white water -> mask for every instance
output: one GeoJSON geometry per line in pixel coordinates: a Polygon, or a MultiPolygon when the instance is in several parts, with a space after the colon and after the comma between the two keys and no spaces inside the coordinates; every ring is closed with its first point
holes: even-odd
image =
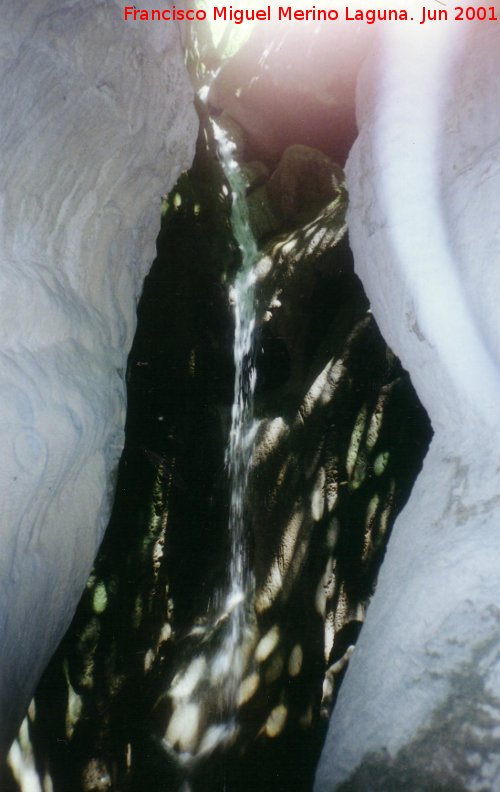
{"type": "Polygon", "coordinates": [[[255,321],[255,277],[254,266],[258,257],[258,250],[251,230],[246,199],[246,185],[234,156],[235,146],[219,126],[212,122],[219,158],[231,191],[232,204],[231,217],[232,230],[241,252],[241,265],[230,292],[235,321],[234,352],[235,376],[230,433],[225,457],[230,489],[229,522],[230,552],[227,587],[215,597],[215,617],[206,627],[194,628],[190,635],[215,642],[201,650],[176,674],[169,691],[173,711],[165,736],[164,744],[168,752],[174,749],[179,760],[186,765],[212,752],[217,746],[230,745],[237,736],[238,694],[243,677],[249,670],[252,642],[254,582],[248,559],[248,481],[254,441],[258,423],[254,418],[253,409],[256,379],[254,337],[255,321]]]}
{"type": "Polygon", "coordinates": [[[229,439],[225,459],[229,477],[230,493],[229,525],[230,545],[229,582],[223,610],[230,616],[226,636],[216,661],[224,667],[226,672],[226,695],[233,697],[240,682],[244,663],[242,646],[247,625],[246,602],[253,592],[254,584],[248,561],[247,512],[247,501],[248,477],[257,425],[253,412],[256,377],[254,340],[255,318],[255,279],[254,266],[258,257],[258,250],[250,224],[246,194],[246,184],[234,155],[236,146],[216,123],[212,121],[220,161],[231,190],[232,205],[231,214],[231,227],[241,253],[241,265],[230,294],[235,320],[235,330],[233,351],[235,368],[234,394],[229,439]]]}

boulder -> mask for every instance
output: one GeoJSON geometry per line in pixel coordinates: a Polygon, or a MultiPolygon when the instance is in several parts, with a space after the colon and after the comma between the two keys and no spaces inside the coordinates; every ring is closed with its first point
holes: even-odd
{"type": "Polygon", "coordinates": [[[321,151],[302,145],[292,145],[285,150],[279,163],[268,182],[267,188],[273,210],[285,228],[303,225],[313,219],[324,206],[336,198],[339,184],[343,179],[343,172],[330,158],[321,151]]]}

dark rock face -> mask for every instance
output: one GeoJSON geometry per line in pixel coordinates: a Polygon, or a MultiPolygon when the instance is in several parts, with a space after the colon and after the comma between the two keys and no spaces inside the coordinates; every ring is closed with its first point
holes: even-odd
{"type": "Polygon", "coordinates": [[[272,207],[280,222],[281,229],[304,225],[315,217],[322,208],[336,197],[338,185],[343,177],[341,170],[331,159],[320,151],[303,145],[293,145],[285,149],[279,163],[267,184],[267,190],[272,207]]]}
{"type": "MultiPolygon", "coordinates": [[[[341,186],[334,201],[327,204],[314,220],[281,237],[268,241],[259,268],[261,360],[259,366],[257,409],[261,421],[254,455],[252,517],[257,595],[256,605],[263,631],[278,628],[281,636],[272,661],[281,656],[283,669],[290,665],[294,649],[302,653],[310,683],[307,704],[317,716],[320,698],[322,713],[328,714],[374,586],[394,517],[407,499],[430,436],[429,425],[403,370],[383,341],[372,318],[362,287],[353,272],[344,219],[346,195],[341,186]],[[265,365],[266,353],[275,360],[265,365]]],[[[284,671],[276,697],[294,709],[297,705],[284,671]]]]}
{"type": "Polygon", "coordinates": [[[36,717],[31,726],[33,743],[42,767],[49,768],[55,790],[95,790],[96,766],[102,769],[100,776],[110,778],[110,790],[124,783],[126,789],[154,790],[157,783],[175,784],[178,770],[156,745],[157,722],[163,713],[160,700],[172,674],[173,636],[180,637],[206,609],[210,597],[224,572],[227,515],[224,464],[226,421],[232,399],[232,320],[227,294],[221,283],[225,272],[237,265],[238,256],[229,232],[227,197],[223,196],[220,169],[204,143],[202,130],[193,169],[181,178],[170,195],[158,244],[158,256],[144,286],[138,314],[138,328],[128,364],[128,411],[125,448],[119,470],[115,504],[109,528],[71,628],[40,685],[36,697],[36,717]]]}

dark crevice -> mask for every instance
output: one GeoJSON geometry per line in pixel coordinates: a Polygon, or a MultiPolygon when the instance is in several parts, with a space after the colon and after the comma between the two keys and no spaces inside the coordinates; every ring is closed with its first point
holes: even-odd
{"type": "MultiPolygon", "coordinates": [[[[128,362],[128,423],[111,522],[72,625],[36,691],[36,716],[30,721],[30,735],[41,778],[50,771],[54,792],[177,792],[189,776],[192,792],[309,792],[326,727],[346,666],[332,673],[357,640],[394,521],[410,494],[431,437],[430,424],[405,371],[383,341],[354,270],[344,219],[346,196],[340,168],[325,154],[304,144],[290,153],[287,146],[255,164],[259,148],[254,142],[238,152],[242,167],[257,174],[247,193],[259,193],[253,212],[262,252],[273,261],[257,283],[257,360],[256,414],[262,421],[250,478],[251,536],[248,538],[256,581],[259,637],[278,627],[279,640],[269,656],[260,663],[257,691],[240,705],[241,730],[236,742],[224,751],[220,748],[187,769],[163,740],[173,706],[167,690],[183,660],[203,652],[210,640],[198,637],[207,626],[216,592],[228,577],[228,484],[224,458],[233,399],[234,364],[231,350],[235,330],[228,293],[240,257],[230,229],[228,188],[217,160],[206,108],[198,105],[201,125],[195,162],[166,199],[157,255],[139,301],[138,328],[128,362]],[[319,176],[317,203],[313,212],[304,210],[296,194],[285,217],[271,182],[287,149],[286,166],[279,171],[279,181],[296,187],[311,162],[327,162],[335,181],[325,187],[319,176]],[[286,713],[279,729],[272,719],[286,713]],[[332,685],[325,694],[325,675],[332,685]]],[[[203,709],[216,709],[214,702],[203,702],[203,709]]]]}

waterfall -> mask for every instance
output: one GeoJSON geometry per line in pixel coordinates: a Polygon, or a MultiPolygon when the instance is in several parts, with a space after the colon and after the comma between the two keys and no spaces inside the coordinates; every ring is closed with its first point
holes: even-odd
{"type": "Polygon", "coordinates": [[[258,426],[253,409],[256,379],[254,334],[255,324],[255,267],[258,257],[258,249],[251,229],[246,198],[246,184],[234,155],[235,145],[220,126],[212,121],[218,155],[231,192],[231,227],[241,253],[241,266],[229,293],[235,320],[234,351],[235,379],[230,431],[225,457],[229,483],[229,522],[230,551],[227,585],[214,598],[214,612],[206,625],[193,628],[190,635],[199,641],[198,650],[179,671],[173,679],[168,695],[172,703],[172,713],[163,744],[168,751],[175,749],[180,760],[188,764],[210,753],[219,746],[231,744],[240,730],[237,720],[240,686],[244,677],[253,671],[252,664],[254,613],[253,606],[254,582],[249,563],[247,534],[248,520],[247,487],[255,436],[258,426]]]}
{"type": "Polygon", "coordinates": [[[256,379],[254,334],[255,322],[255,277],[254,266],[258,257],[258,250],[250,223],[246,194],[246,183],[234,155],[236,146],[216,122],[212,121],[213,131],[221,164],[231,190],[232,205],[231,212],[231,227],[241,253],[241,265],[230,292],[235,322],[235,329],[233,350],[235,370],[234,391],[229,438],[225,458],[229,479],[230,495],[229,518],[230,554],[228,591],[225,597],[224,608],[229,617],[229,625],[218,659],[227,673],[226,696],[234,698],[243,668],[242,646],[246,625],[246,600],[253,591],[253,578],[249,567],[246,528],[246,493],[254,440],[258,423],[254,418],[253,408],[256,379]]]}

